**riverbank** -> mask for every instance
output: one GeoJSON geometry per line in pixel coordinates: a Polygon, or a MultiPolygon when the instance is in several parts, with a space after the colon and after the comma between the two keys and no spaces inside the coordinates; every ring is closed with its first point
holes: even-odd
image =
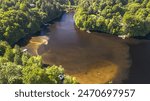
{"type": "MultiPolygon", "coordinates": [[[[90,83],[94,84],[95,83],[107,83],[111,81],[113,81],[113,83],[121,83],[127,76],[127,71],[130,66],[129,54],[129,50],[127,45],[123,43],[121,39],[113,36],[107,35],[102,33],[100,34],[95,32],[89,33],[76,29],[73,18],[74,13],[70,13],[68,14],[64,14],[61,19],[57,21],[49,27],[47,28],[51,31],[47,32],[47,37],[51,40],[48,40],[48,45],[41,45],[38,50],[39,56],[40,54],[43,58],[43,63],[51,65],[61,65],[65,68],[65,73],[70,75],[76,77],[79,82],[85,84],[90,83]]],[[[31,51],[35,49],[33,44],[31,43],[34,39],[31,39],[26,47],[31,49],[31,51]]],[[[39,35],[36,39],[36,40],[41,39],[39,35]]]]}
{"type": "Polygon", "coordinates": [[[47,29],[52,23],[58,19],[60,19],[65,12],[60,13],[58,16],[54,17],[56,18],[50,19],[47,23],[46,22],[47,26],[43,25],[45,24],[41,25],[41,29],[40,29],[35,33],[28,34],[18,41],[13,45],[11,46],[15,46],[16,44],[22,47],[22,49],[27,49],[30,54],[35,55],[39,55],[38,51],[40,47],[40,46],[47,45],[48,43],[49,38],[46,36],[47,30],[49,29],[47,29]],[[32,46],[34,47],[31,47],[32,46]]]}
{"type": "Polygon", "coordinates": [[[150,25],[149,14],[150,9],[148,5],[149,5],[150,1],[144,2],[146,1],[137,1],[137,2],[133,0],[131,2],[119,1],[114,1],[108,0],[100,1],[102,0],[95,0],[91,2],[90,2],[87,0],[84,0],[80,1],[75,13],[74,17],[76,26],[81,29],[84,30],[90,30],[99,31],[107,33],[114,35],[116,35],[124,39],[128,37],[143,36],[145,36],[150,33],[150,29],[149,27],[150,25]],[[139,5],[139,7],[135,11],[136,6],[134,5],[139,5]]]}
{"type": "Polygon", "coordinates": [[[44,65],[45,64],[54,65],[61,65],[65,68],[65,73],[70,75],[76,77],[79,82],[84,84],[105,83],[135,83],[138,82],[136,81],[145,83],[149,81],[142,81],[141,79],[145,78],[146,75],[149,76],[147,71],[146,71],[148,67],[150,64],[148,57],[150,57],[149,53],[150,49],[149,48],[149,43],[150,44],[148,40],[141,40],[129,38],[129,39],[122,40],[122,39],[117,37],[117,36],[101,33],[93,32],[89,33],[80,30],[75,27],[73,17],[74,13],[70,13],[68,14],[64,14],[60,19],[56,21],[48,27],[49,32],[46,32],[46,36],[37,36],[33,37],[29,40],[27,46],[26,44],[25,48],[28,48],[30,52],[36,55],[36,52],[40,55],[42,56],[44,65]],[[145,68],[144,66],[143,68],[144,72],[142,72],[141,68],[144,63],[145,68]],[[48,44],[46,45],[44,44],[45,42],[48,44]],[[46,40],[47,41],[43,41],[43,39],[46,40]],[[136,77],[140,79],[138,79],[134,78],[136,77]]]}
{"type": "Polygon", "coordinates": [[[62,16],[65,12],[63,12],[61,13],[55,17],[51,19],[49,19],[49,22],[48,20],[46,24],[48,25],[43,24],[39,26],[41,26],[40,29],[36,29],[38,30],[34,33],[30,33],[25,36],[22,37],[22,38],[12,45],[13,46],[17,44],[21,46],[25,46],[29,40],[30,40],[32,36],[37,36],[41,35],[41,32],[43,36],[44,34],[45,36],[46,32],[42,30],[46,30],[46,28],[50,26],[51,23],[57,19],[61,18],[62,16]],[[22,44],[18,44],[20,43],[24,42],[22,41],[26,41],[22,44]]]}
{"type": "Polygon", "coordinates": [[[32,37],[28,43],[25,47],[22,47],[22,49],[27,49],[29,53],[33,55],[34,56],[39,55],[38,51],[40,46],[43,45],[47,45],[48,43],[49,38],[46,36],[35,36],[37,37],[32,37]]]}

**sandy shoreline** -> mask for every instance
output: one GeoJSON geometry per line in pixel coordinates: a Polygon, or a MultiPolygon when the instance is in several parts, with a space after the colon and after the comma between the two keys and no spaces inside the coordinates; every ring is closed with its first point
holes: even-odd
{"type": "Polygon", "coordinates": [[[33,55],[39,55],[38,50],[40,47],[40,46],[45,45],[49,44],[48,43],[49,38],[46,36],[40,36],[36,37],[32,37],[28,44],[26,44],[28,45],[22,48],[25,49],[25,48],[28,49],[28,52],[33,55]]]}

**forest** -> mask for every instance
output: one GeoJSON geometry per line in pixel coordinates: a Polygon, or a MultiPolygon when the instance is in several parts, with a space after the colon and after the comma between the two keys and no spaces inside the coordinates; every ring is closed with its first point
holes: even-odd
{"type": "Polygon", "coordinates": [[[59,75],[62,74],[64,75],[64,83],[74,84],[78,83],[76,78],[70,76],[65,74],[65,71],[62,66],[45,66],[42,62],[42,56],[33,56],[27,52],[22,50],[19,46],[15,45],[16,42],[28,35],[33,34],[41,30],[41,26],[50,21],[61,16],[65,11],[65,7],[69,7],[72,5],[77,5],[75,12],[74,18],[76,26],[82,30],[86,30],[102,32],[115,35],[126,35],[130,37],[139,36],[145,36],[150,33],[150,0],[0,0],[0,84],[16,84],[14,83],[24,84],[48,83],[48,84],[52,83],[57,84],[61,83],[61,80],[59,79],[59,75]]]}
{"type": "Polygon", "coordinates": [[[74,17],[76,26],[82,30],[87,30],[98,31],[107,33],[115,35],[126,35],[130,37],[139,36],[144,36],[150,33],[150,27],[149,29],[150,23],[150,0],[79,0],[79,4],[74,17]]]}
{"type": "Polygon", "coordinates": [[[42,57],[40,56],[33,56],[31,55],[26,51],[21,50],[19,46],[15,45],[15,46],[13,49],[7,42],[1,41],[0,42],[0,84],[58,84],[62,83],[61,79],[59,77],[60,74],[64,75],[64,79],[63,83],[71,84],[78,83],[74,77],[70,77],[69,75],[65,75],[64,72],[64,68],[63,70],[62,66],[54,66],[56,65],[50,66],[44,66],[42,62],[42,57]]]}
{"type": "Polygon", "coordinates": [[[41,25],[61,15],[63,11],[63,7],[61,5],[66,3],[67,5],[67,1],[65,0],[0,0],[0,36],[0,40],[4,40],[8,42],[9,44],[13,44],[19,40],[24,37],[28,34],[34,33],[38,31],[39,31],[41,25]]]}
{"type": "Polygon", "coordinates": [[[20,47],[16,45],[15,45],[13,49],[11,45],[12,45],[22,38],[29,34],[31,34],[35,33],[40,30],[41,25],[51,20],[60,16],[64,10],[63,5],[67,5],[72,3],[74,3],[67,0],[0,0],[0,83],[3,84],[19,84],[42,84],[40,83],[47,84],[51,83],[53,84],[57,84],[62,83],[62,82],[59,77],[60,74],[64,75],[64,79],[63,83],[78,83],[74,77],[70,77],[69,75],[65,75],[63,67],[54,65],[52,66],[45,66],[42,62],[42,57],[40,56],[33,56],[27,52],[23,52],[20,47]]]}

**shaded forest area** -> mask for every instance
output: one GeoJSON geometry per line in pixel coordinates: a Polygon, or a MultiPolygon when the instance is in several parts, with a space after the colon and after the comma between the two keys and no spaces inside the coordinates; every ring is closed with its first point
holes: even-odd
{"type": "Polygon", "coordinates": [[[79,0],[79,5],[76,11],[74,18],[75,18],[75,22],[77,26],[78,27],[83,30],[90,30],[99,31],[111,34],[118,35],[125,35],[129,37],[134,36],[144,36],[150,33],[150,0],[79,0]]]}

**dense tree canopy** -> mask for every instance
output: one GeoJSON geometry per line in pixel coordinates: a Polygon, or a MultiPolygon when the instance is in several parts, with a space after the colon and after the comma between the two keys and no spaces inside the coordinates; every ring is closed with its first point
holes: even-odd
{"type": "Polygon", "coordinates": [[[45,83],[49,84],[53,83],[57,84],[62,83],[62,81],[59,77],[59,75],[64,75],[64,78],[63,83],[77,83],[76,79],[67,75],[64,74],[64,70],[61,66],[43,66],[42,61],[42,57],[40,56],[32,56],[28,53],[21,50],[19,46],[16,45],[13,49],[11,46],[10,46],[28,34],[32,34],[40,30],[41,25],[55,18],[59,17],[62,13],[64,9],[65,5],[71,4],[75,4],[78,3],[73,1],[75,0],[0,0],[0,84],[12,84],[17,83],[32,84],[39,83],[37,84],[45,83]]]}
{"type": "Polygon", "coordinates": [[[51,20],[60,16],[64,10],[64,6],[70,8],[71,5],[78,5],[74,17],[76,26],[83,30],[89,30],[105,32],[111,34],[119,35],[136,36],[144,36],[150,33],[150,0],[0,0],[0,84],[8,84],[21,83],[28,84],[45,83],[52,84],[50,83],[57,84],[62,83],[59,76],[63,74],[64,78],[63,83],[77,83],[76,78],[64,74],[64,69],[60,66],[44,66],[42,63],[42,56],[32,56],[27,52],[23,52],[17,44],[13,49],[10,45],[14,44],[16,42],[27,35],[37,32],[43,24],[51,20]]]}
{"type": "Polygon", "coordinates": [[[61,5],[64,2],[62,1],[66,2],[66,0],[0,0],[0,40],[5,40],[11,44],[15,43],[16,42],[20,39],[24,37],[25,35],[37,32],[42,24],[56,17],[60,16],[61,12],[62,14],[63,9],[61,5]]]}
{"type": "MultiPolygon", "coordinates": [[[[17,83],[34,84],[40,84],[44,83],[49,84],[57,84],[62,83],[61,79],[59,78],[59,74],[60,75],[64,74],[64,69],[60,66],[43,66],[42,61],[42,60],[41,56],[32,56],[28,53],[27,52],[23,52],[18,46],[16,46],[13,48],[10,47],[6,42],[2,41],[0,41],[0,84],[12,84],[17,83]]],[[[67,76],[69,75],[64,75],[64,83],[77,83],[76,79],[73,77],[67,76]]]]}
{"type": "Polygon", "coordinates": [[[84,30],[91,30],[100,31],[112,34],[119,35],[138,36],[144,36],[150,33],[150,27],[149,29],[150,23],[150,0],[79,0],[79,5],[76,11],[76,13],[74,17],[75,19],[76,26],[84,30]]]}

